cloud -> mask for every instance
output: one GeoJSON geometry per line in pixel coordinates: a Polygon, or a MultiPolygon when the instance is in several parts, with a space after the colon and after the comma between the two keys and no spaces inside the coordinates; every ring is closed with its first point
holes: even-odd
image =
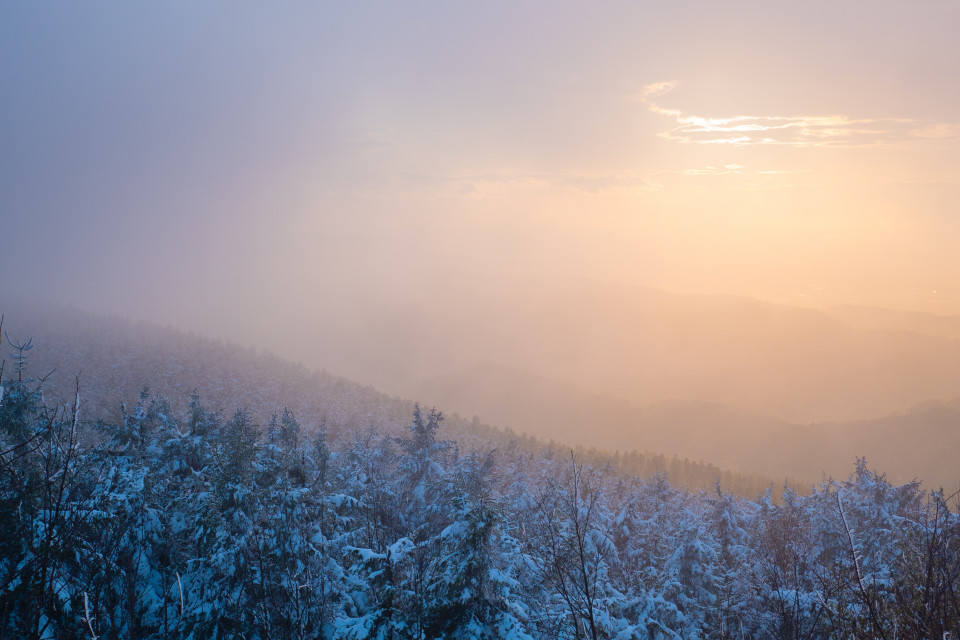
{"type": "Polygon", "coordinates": [[[898,145],[918,140],[949,139],[960,136],[960,125],[954,123],[932,122],[901,118],[880,118],[858,119],[840,115],[820,116],[738,116],[723,118],[701,116],[662,106],[653,100],[671,91],[677,84],[673,82],[663,82],[645,86],[639,98],[645,103],[650,111],[674,119],[676,126],[660,134],[664,138],[682,143],[709,144],[722,144],[738,146],[757,145],[780,145],[798,147],[827,147],[848,148],[898,145]]]}
{"type": "Polygon", "coordinates": [[[686,180],[682,183],[685,189],[692,185],[702,185],[705,181],[713,187],[728,189],[753,191],[790,188],[798,187],[799,183],[787,180],[798,174],[808,174],[814,171],[807,169],[781,170],[755,169],[738,164],[726,164],[724,165],[709,165],[704,167],[687,169],[663,174],[665,176],[679,176],[686,180]]]}
{"type": "Polygon", "coordinates": [[[738,164],[728,164],[721,167],[709,166],[702,168],[685,170],[683,173],[686,175],[718,175],[741,174],[743,173],[744,167],[738,164]]]}

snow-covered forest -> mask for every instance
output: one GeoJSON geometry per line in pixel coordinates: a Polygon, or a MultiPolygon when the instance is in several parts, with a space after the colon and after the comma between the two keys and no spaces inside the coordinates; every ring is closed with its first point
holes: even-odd
{"type": "Polygon", "coordinates": [[[327,438],[323,425],[305,427],[287,410],[258,425],[243,407],[227,413],[211,410],[194,394],[179,412],[165,399],[145,392],[113,420],[82,414],[83,388],[70,403],[46,404],[42,382],[25,378],[16,360],[4,373],[0,409],[0,635],[13,638],[530,638],[939,638],[960,625],[960,524],[952,497],[921,491],[918,482],[895,487],[861,462],[848,482],[826,481],[808,495],[736,497],[719,485],[712,491],[679,490],[662,474],[642,478],[586,464],[568,451],[511,446],[463,448],[445,437],[441,413],[415,408],[406,434],[397,435],[360,425],[349,437],[327,438]]]}
{"type": "Polygon", "coordinates": [[[409,2],[94,2],[0,2],[0,640],[960,640],[960,69],[960,2],[705,0],[409,2]]]}

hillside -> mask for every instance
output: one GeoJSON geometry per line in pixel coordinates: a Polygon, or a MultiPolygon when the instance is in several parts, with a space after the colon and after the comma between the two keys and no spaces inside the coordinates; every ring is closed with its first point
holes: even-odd
{"type": "Polygon", "coordinates": [[[939,317],[914,314],[906,324],[861,317],[858,321],[836,312],[773,304],[736,296],[677,294],[648,288],[557,277],[484,277],[463,273],[426,275],[415,285],[398,276],[370,287],[328,294],[324,315],[301,318],[289,336],[277,336],[277,350],[405,396],[427,391],[436,382],[448,389],[446,378],[491,363],[573,384],[584,390],[641,406],[668,400],[720,403],[745,411],[800,424],[870,419],[884,416],[930,400],[954,398],[960,391],[960,344],[947,329],[924,333],[939,317]]]}
{"type": "Polygon", "coordinates": [[[953,314],[941,315],[848,305],[841,305],[826,309],[825,313],[835,319],[860,329],[873,330],[898,330],[931,335],[953,340],[960,340],[960,315],[953,314]]]}
{"type": "MultiPolygon", "coordinates": [[[[388,434],[402,434],[406,430],[415,401],[392,396],[325,371],[312,370],[258,349],[209,339],[144,322],[135,323],[115,316],[96,316],[76,309],[12,298],[4,302],[6,317],[3,330],[13,339],[33,340],[25,374],[45,378],[44,388],[48,401],[56,405],[72,403],[76,373],[80,373],[84,415],[121,420],[121,403],[133,407],[146,387],[155,395],[168,398],[175,415],[182,416],[188,411],[191,395],[195,392],[207,407],[228,415],[238,407],[245,407],[253,420],[262,425],[288,408],[308,432],[323,427],[331,440],[352,439],[357,431],[374,428],[388,434]]],[[[450,408],[445,427],[467,450],[517,446],[530,451],[569,451],[572,446],[597,466],[607,464],[627,475],[667,472],[678,486],[711,489],[719,478],[727,489],[752,498],[772,485],[780,489],[788,475],[734,472],[689,455],[664,455],[645,446],[619,447],[596,441],[585,441],[550,432],[522,436],[516,430],[506,431],[484,414],[466,414],[460,406],[435,403],[439,408],[450,408]],[[611,456],[618,449],[623,455],[611,456]]],[[[10,343],[2,347],[11,368],[10,343]]]]}
{"type": "MultiPolygon", "coordinates": [[[[693,467],[681,483],[709,487],[720,468],[741,476],[734,488],[750,496],[771,481],[779,487],[787,477],[805,487],[826,477],[844,477],[855,460],[863,456],[881,467],[898,483],[920,478],[927,487],[958,487],[960,474],[948,453],[960,446],[959,415],[952,395],[907,406],[884,415],[851,420],[813,421],[786,420],[728,403],[682,396],[647,402],[577,384],[554,368],[549,376],[505,362],[485,360],[405,385],[404,396],[448,410],[448,428],[467,440],[482,432],[485,438],[497,438],[503,427],[541,442],[551,441],[601,450],[647,452],[706,464],[693,467]],[[488,433],[476,425],[496,425],[488,433]]],[[[369,425],[392,431],[402,429],[414,403],[336,375],[286,361],[262,349],[206,339],[147,323],[133,323],[117,317],[96,316],[65,307],[10,302],[5,329],[13,336],[34,338],[31,367],[39,375],[56,368],[48,386],[55,397],[66,398],[74,372],[83,370],[82,384],[90,389],[90,411],[115,416],[121,400],[132,405],[145,385],[173,400],[180,412],[193,389],[212,405],[229,412],[234,406],[246,405],[261,423],[287,406],[308,425],[325,424],[333,435],[369,425]]],[[[404,314],[399,314],[393,342],[381,344],[386,361],[406,353],[415,369],[456,349],[439,334],[432,348],[424,335],[403,332],[404,314]],[[411,343],[427,354],[421,357],[411,343]]],[[[862,331],[873,336],[905,335],[918,342],[929,340],[953,346],[954,340],[908,332],[899,325],[863,329],[845,325],[816,312],[802,311],[827,326],[854,336],[862,331]]],[[[861,325],[872,319],[873,326],[885,319],[931,322],[925,315],[887,315],[870,310],[857,312],[861,325]]],[[[367,344],[357,358],[374,357],[367,344]]],[[[649,473],[650,464],[639,464],[636,472],[649,473]]],[[[558,292],[543,291],[545,298],[557,298],[558,292]]],[[[332,349],[331,362],[338,362],[337,349],[332,349]]],[[[484,342],[482,334],[466,346],[484,342]]],[[[312,359],[307,350],[301,359],[312,359]]],[[[445,324],[450,335],[457,331],[445,324]]]]}
{"type": "Polygon", "coordinates": [[[351,438],[329,439],[324,429],[306,430],[288,410],[261,426],[242,408],[224,416],[193,396],[181,418],[166,400],[146,393],[112,420],[72,405],[51,406],[37,381],[19,382],[19,372],[0,383],[0,635],[39,640],[213,638],[361,640],[623,638],[724,640],[734,628],[740,637],[872,638],[891,628],[909,637],[947,637],[960,623],[955,595],[960,587],[960,526],[954,497],[924,493],[916,482],[897,486],[859,461],[849,482],[823,481],[808,496],[786,491],[781,502],[762,494],[752,501],[721,490],[684,492],[661,474],[640,480],[568,452],[515,446],[466,452],[446,434],[440,413],[415,410],[400,434],[361,430],[351,438]]]}
{"type": "Polygon", "coordinates": [[[899,483],[920,479],[928,487],[960,488],[960,473],[951,452],[960,448],[960,399],[927,402],[880,418],[804,424],[777,419],[716,402],[669,400],[637,406],[617,397],[588,391],[567,381],[543,377],[505,365],[487,363],[427,380],[416,395],[438,405],[450,406],[489,417],[491,421],[531,435],[606,448],[639,448],[696,460],[703,459],[726,469],[772,477],[786,476],[807,483],[815,483],[826,477],[842,477],[858,457],[866,457],[899,483]]]}

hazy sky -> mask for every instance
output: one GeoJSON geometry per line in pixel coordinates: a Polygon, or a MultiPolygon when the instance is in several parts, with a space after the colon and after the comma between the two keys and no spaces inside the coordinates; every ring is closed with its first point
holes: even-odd
{"type": "Polygon", "coordinates": [[[687,291],[739,293],[799,304],[861,303],[947,313],[960,313],[960,2],[952,1],[767,2],[328,2],[324,3],[176,2],[3,3],[0,7],[0,269],[6,289],[35,289],[62,301],[194,325],[264,308],[316,311],[326,286],[342,277],[377,284],[421,268],[449,267],[488,273],[561,273],[687,291]]]}

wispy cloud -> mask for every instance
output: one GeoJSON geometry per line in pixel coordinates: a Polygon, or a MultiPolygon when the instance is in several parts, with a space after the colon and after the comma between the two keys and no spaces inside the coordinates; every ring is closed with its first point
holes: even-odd
{"type": "Polygon", "coordinates": [[[918,140],[946,139],[960,137],[960,127],[957,123],[933,122],[900,118],[880,118],[858,119],[841,115],[821,116],[738,116],[723,118],[699,116],[663,106],[654,100],[672,90],[677,86],[673,81],[646,85],[639,98],[653,112],[671,118],[677,125],[659,135],[681,143],[736,145],[782,145],[798,147],[855,147],[892,146],[918,140]]]}
{"type": "Polygon", "coordinates": [[[744,168],[742,165],[734,164],[728,164],[721,167],[709,166],[702,168],[685,170],[683,173],[686,175],[719,175],[742,174],[744,168]]]}
{"type": "Polygon", "coordinates": [[[702,187],[738,190],[758,191],[776,189],[794,188],[800,185],[796,180],[795,175],[814,173],[808,169],[776,170],[750,168],[739,164],[711,165],[662,174],[666,183],[682,184],[683,188],[702,187]],[[683,181],[678,183],[671,180],[670,177],[680,177],[683,181]]]}
{"type": "Polygon", "coordinates": [[[371,189],[368,195],[372,198],[443,200],[451,198],[477,200],[512,200],[525,195],[540,195],[564,190],[572,194],[576,193],[593,195],[616,192],[633,192],[657,189],[660,185],[655,175],[632,171],[608,172],[535,172],[518,170],[497,172],[437,175],[408,173],[397,176],[387,197],[381,189],[371,189]]]}

